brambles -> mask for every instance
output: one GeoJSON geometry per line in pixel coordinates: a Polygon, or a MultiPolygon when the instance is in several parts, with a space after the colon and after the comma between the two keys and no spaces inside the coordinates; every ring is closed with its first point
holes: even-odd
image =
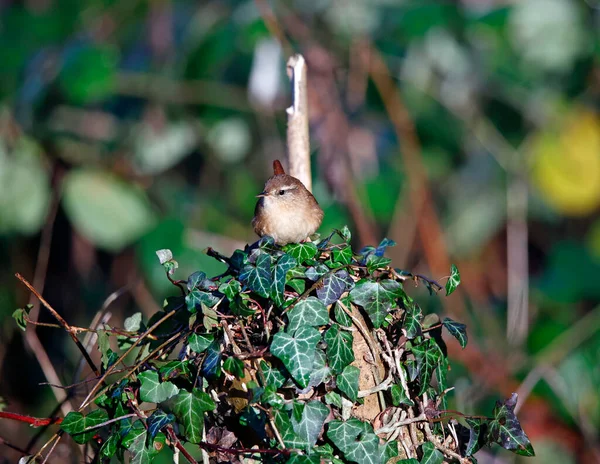
{"type": "MultiPolygon", "coordinates": [[[[99,338],[104,373],[113,373],[129,351],[127,371],[110,379],[93,399],[97,407],[91,412],[73,412],[66,417],[61,427],[79,443],[100,439],[99,454],[103,459],[130,453],[134,462],[146,462],[170,448],[179,450],[190,460],[194,460],[180,443],[191,443],[208,454],[212,462],[239,462],[249,457],[262,462],[383,464],[391,460],[410,463],[476,462],[472,455],[484,445],[496,443],[519,454],[532,456],[534,451],[513,412],[517,396],[496,406],[492,417],[468,416],[446,409],[448,360],[441,334],[444,327],[463,347],[467,344],[466,325],[447,318],[442,321],[435,315],[425,315],[403,288],[405,280],[423,282],[432,292],[442,289],[436,282],[392,268],[384,253],[394,242],[385,239],[380,245],[355,252],[350,247],[350,231],[345,228],[318,242],[277,246],[267,237],[228,258],[208,249],[210,255],[228,264],[227,273],[211,279],[199,271],[184,281],[172,281],[180,287],[183,295],[168,299],[163,310],[144,325],[138,316],[128,319],[126,331],[117,336],[118,351],[111,350],[108,338],[116,333],[106,326],[99,338]]],[[[170,278],[177,266],[170,253],[158,252],[170,278]]],[[[455,266],[445,292],[450,295],[461,281],[455,266]]]]}

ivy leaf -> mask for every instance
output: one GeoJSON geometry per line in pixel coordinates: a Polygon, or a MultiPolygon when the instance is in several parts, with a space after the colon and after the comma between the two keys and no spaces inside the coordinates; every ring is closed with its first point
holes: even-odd
{"type": "Polygon", "coordinates": [[[99,453],[102,457],[110,459],[114,456],[117,450],[121,436],[116,433],[114,433],[109,436],[103,444],[99,451],[99,453]]]}
{"type": "Polygon", "coordinates": [[[286,275],[288,271],[296,267],[297,263],[295,258],[288,254],[283,254],[278,260],[276,264],[273,268],[273,285],[271,288],[271,297],[278,306],[282,306],[284,302],[284,293],[286,281],[286,275]]]}
{"type": "Polygon", "coordinates": [[[194,289],[186,295],[185,300],[188,311],[194,313],[198,311],[204,305],[210,308],[216,305],[220,301],[219,297],[209,292],[202,291],[197,289],[194,289]]]}
{"type": "Polygon", "coordinates": [[[284,252],[290,255],[296,259],[298,263],[302,263],[315,257],[318,251],[317,246],[309,241],[305,243],[292,243],[288,244],[283,247],[284,252]]]}
{"type": "Polygon", "coordinates": [[[330,422],[328,426],[327,437],[344,453],[345,459],[361,464],[382,464],[382,458],[379,453],[379,439],[373,432],[371,426],[356,419],[351,419],[345,422],[335,420],[330,422]]]}
{"type": "Polygon", "coordinates": [[[352,348],[353,338],[351,333],[345,331],[341,331],[339,324],[333,324],[329,330],[325,334],[324,339],[327,345],[327,357],[330,367],[335,373],[339,373],[348,365],[354,361],[354,353],[352,348]]]}
{"type": "Polygon", "coordinates": [[[341,297],[341,295],[353,286],[354,282],[346,270],[340,270],[324,278],[321,287],[317,288],[317,296],[326,306],[335,302],[341,297]]]}
{"type": "Polygon", "coordinates": [[[352,327],[352,320],[348,314],[344,310],[341,306],[340,301],[346,308],[350,308],[350,297],[346,296],[336,303],[334,307],[334,316],[336,321],[341,325],[345,327],[352,327]]]}
{"type": "Polygon", "coordinates": [[[169,380],[173,378],[182,377],[189,378],[191,375],[190,367],[191,361],[182,361],[174,360],[166,362],[162,365],[159,364],[159,368],[160,376],[162,380],[169,380]]]}
{"type": "Polygon", "coordinates": [[[384,268],[390,264],[392,260],[389,258],[384,257],[375,255],[376,254],[372,254],[367,257],[366,262],[367,269],[369,273],[372,273],[380,268],[384,268]]]}
{"type": "Polygon", "coordinates": [[[413,339],[421,335],[422,333],[421,321],[422,317],[422,311],[418,305],[415,305],[411,308],[406,310],[405,314],[404,327],[405,332],[408,339],[413,339]]]}
{"type": "Polygon", "coordinates": [[[319,464],[322,462],[320,456],[318,455],[309,456],[297,454],[293,454],[284,464],[319,464]]]}
{"type": "Polygon", "coordinates": [[[280,332],[275,335],[271,346],[271,352],[282,361],[294,379],[302,388],[306,388],[309,382],[311,372],[315,355],[315,351],[316,345],[320,339],[320,332],[311,326],[302,326],[295,331],[292,335],[288,333],[280,332]]]}
{"type": "Polygon", "coordinates": [[[308,443],[297,434],[294,429],[288,413],[286,410],[274,408],[272,412],[276,427],[279,432],[286,447],[299,449],[298,448],[304,449],[308,447],[308,443]]]}
{"type": "Polygon", "coordinates": [[[134,425],[122,439],[122,446],[129,450],[132,455],[131,464],[143,464],[151,462],[154,456],[164,447],[166,440],[164,434],[158,433],[154,440],[148,440],[148,433],[141,421],[137,421],[134,425]]]}
{"type": "Polygon", "coordinates": [[[188,345],[191,350],[197,353],[201,353],[205,351],[210,345],[210,344],[214,342],[214,334],[201,334],[193,333],[188,340],[188,345]]]}
{"type": "Polygon", "coordinates": [[[265,379],[266,386],[271,385],[277,389],[284,385],[286,379],[284,375],[278,370],[272,367],[265,361],[261,359],[260,365],[260,369],[265,379]]]}
{"type": "Polygon", "coordinates": [[[422,446],[423,456],[421,460],[421,464],[440,464],[443,462],[444,458],[443,454],[435,448],[434,444],[430,442],[425,442],[422,446]]]}
{"type": "Polygon", "coordinates": [[[181,390],[175,397],[170,400],[169,405],[178,421],[183,427],[183,433],[185,440],[194,443],[199,443],[202,439],[202,433],[204,421],[203,413],[214,410],[216,406],[214,402],[207,393],[201,391],[196,388],[191,391],[181,390]]]}
{"type": "Polygon", "coordinates": [[[460,274],[458,269],[453,263],[451,266],[451,274],[446,284],[445,288],[446,292],[446,296],[448,296],[456,290],[460,283],[460,274]]]}
{"type": "Polygon", "coordinates": [[[303,294],[306,288],[306,283],[304,279],[293,279],[287,281],[287,285],[293,289],[298,295],[303,294]]]}
{"type": "Polygon", "coordinates": [[[350,230],[346,224],[342,229],[336,231],[341,238],[347,243],[350,243],[352,235],[350,230]]]}
{"type": "Polygon", "coordinates": [[[351,400],[355,403],[357,401],[359,376],[360,374],[360,369],[355,366],[350,365],[345,367],[342,373],[337,376],[337,385],[340,390],[351,400]]]}
{"type": "Polygon", "coordinates": [[[77,444],[84,444],[90,440],[96,433],[97,435],[99,429],[94,429],[84,432],[85,430],[103,423],[108,420],[108,415],[106,411],[102,409],[96,409],[86,416],[78,412],[72,411],[67,414],[61,424],[61,429],[70,435],[77,444]]]}
{"type": "Polygon", "coordinates": [[[487,430],[487,423],[484,423],[485,419],[478,419],[470,417],[466,417],[465,420],[468,426],[469,432],[469,439],[466,446],[465,455],[467,456],[471,456],[481,449],[484,444],[482,441],[483,436],[482,431],[487,430]]]}
{"type": "Polygon", "coordinates": [[[420,464],[418,460],[414,458],[409,458],[411,459],[404,459],[398,462],[397,464],[420,464]]]}
{"type": "Polygon", "coordinates": [[[98,348],[101,355],[101,360],[103,369],[105,370],[113,364],[118,359],[118,355],[110,348],[110,337],[106,330],[101,329],[97,331],[98,337],[98,348]]]}
{"type": "Polygon", "coordinates": [[[392,400],[392,404],[397,407],[404,405],[413,406],[414,402],[407,396],[404,390],[400,385],[394,384],[390,389],[392,400]]]}
{"type": "Polygon", "coordinates": [[[438,346],[433,339],[428,339],[427,341],[419,345],[412,346],[412,351],[415,356],[420,375],[420,380],[421,388],[419,394],[420,395],[426,391],[429,386],[433,373],[440,360],[442,355],[438,346]]]}
{"type": "Polygon", "coordinates": [[[305,276],[309,279],[313,281],[316,281],[323,276],[329,272],[329,268],[326,265],[322,264],[317,264],[316,266],[312,266],[307,269],[305,273],[305,276]]]}
{"type": "Polygon", "coordinates": [[[329,320],[328,312],[325,304],[315,297],[312,296],[298,302],[288,313],[288,317],[289,323],[287,329],[288,334],[293,332],[302,326],[319,326],[328,324],[329,320]]]}
{"type": "Polygon", "coordinates": [[[157,372],[152,370],[147,370],[138,374],[138,378],[140,382],[140,399],[143,401],[153,403],[160,403],[178,394],[179,388],[170,382],[160,382],[159,377],[157,372]]]}
{"type": "Polygon", "coordinates": [[[332,253],[332,258],[334,263],[336,263],[344,265],[348,265],[352,262],[353,254],[352,250],[350,246],[346,245],[341,248],[335,248],[332,253]]]}
{"type": "Polygon", "coordinates": [[[187,287],[189,291],[191,291],[196,288],[207,291],[215,287],[215,283],[209,279],[205,273],[201,271],[197,271],[192,274],[188,277],[187,283],[187,287]]]}
{"type": "Polygon", "coordinates": [[[244,365],[243,361],[230,355],[223,364],[223,369],[238,378],[244,378],[244,365]]]}
{"type": "Polygon", "coordinates": [[[518,397],[514,392],[511,397],[504,402],[497,402],[493,414],[494,419],[489,424],[488,436],[489,440],[497,443],[504,448],[517,454],[530,457],[535,455],[534,451],[529,439],[523,430],[514,412],[518,397]]]}
{"type": "Polygon", "coordinates": [[[244,266],[238,278],[252,290],[262,297],[269,298],[270,288],[272,284],[271,263],[271,258],[269,254],[262,252],[258,256],[254,264],[251,263],[244,266]]]}
{"type": "Polygon", "coordinates": [[[224,294],[228,299],[230,301],[234,300],[237,295],[241,292],[241,285],[239,281],[235,279],[232,279],[227,282],[223,283],[219,286],[218,291],[224,294]]]}
{"type": "Polygon", "coordinates": [[[363,307],[369,316],[375,328],[379,328],[383,324],[392,304],[388,291],[378,283],[364,279],[357,283],[350,293],[350,296],[353,302],[363,307]]]}
{"type": "Polygon", "coordinates": [[[309,387],[315,387],[330,380],[332,374],[331,369],[327,364],[326,360],[326,356],[323,350],[318,347],[315,351],[315,356],[312,371],[310,375],[309,387]]]}
{"type": "Polygon", "coordinates": [[[206,355],[202,363],[201,370],[201,375],[208,379],[213,379],[219,377],[221,373],[220,364],[222,357],[221,344],[219,340],[215,339],[209,346],[206,351],[206,355]]]}
{"type": "Polygon", "coordinates": [[[315,446],[325,421],[330,411],[328,407],[319,401],[310,401],[305,404],[299,421],[292,417],[292,423],[294,430],[299,437],[308,443],[309,447],[315,446]]]}
{"type": "Polygon", "coordinates": [[[156,409],[148,418],[146,422],[151,439],[153,440],[163,427],[175,421],[175,416],[172,414],[168,414],[160,409],[156,409]]]}
{"type": "Polygon", "coordinates": [[[466,325],[455,321],[449,318],[445,318],[443,322],[442,321],[443,326],[447,329],[450,334],[456,338],[463,349],[467,346],[468,338],[466,331],[466,325]]]}

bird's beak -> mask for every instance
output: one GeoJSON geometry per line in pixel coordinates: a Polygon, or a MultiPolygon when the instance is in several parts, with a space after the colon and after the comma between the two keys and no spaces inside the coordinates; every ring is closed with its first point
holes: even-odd
{"type": "Polygon", "coordinates": [[[258,198],[266,197],[268,194],[268,193],[263,191],[264,192],[262,192],[258,195],[255,196],[258,198]]]}

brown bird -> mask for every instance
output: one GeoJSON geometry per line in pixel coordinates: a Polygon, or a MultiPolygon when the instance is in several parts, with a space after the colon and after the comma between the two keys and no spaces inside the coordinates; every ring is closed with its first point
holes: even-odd
{"type": "Polygon", "coordinates": [[[309,192],[301,181],[296,178],[286,174],[280,162],[276,159],[273,163],[274,175],[267,180],[263,192],[257,196],[259,199],[256,205],[252,225],[257,235],[261,237],[267,235],[272,237],[279,246],[291,243],[298,243],[306,239],[315,232],[321,224],[324,214],[314,196],[309,192]]]}

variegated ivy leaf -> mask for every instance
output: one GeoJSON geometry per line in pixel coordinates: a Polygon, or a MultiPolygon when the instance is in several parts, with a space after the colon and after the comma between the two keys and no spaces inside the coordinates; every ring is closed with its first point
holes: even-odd
{"type": "Polygon", "coordinates": [[[313,447],[315,445],[320,434],[325,421],[330,411],[326,405],[319,401],[308,401],[303,407],[301,415],[299,419],[297,419],[293,415],[291,419],[294,430],[301,439],[307,442],[309,447],[313,447]]]}
{"type": "Polygon", "coordinates": [[[255,263],[246,264],[243,268],[238,278],[252,290],[264,298],[268,298],[270,293],[270,289],[273,282],[271,270],[271,256],[265,252],[261,252],[257,257],[255,263]]]}
{"type": "Polygon", "coordinates": [[[327,345],[327,357],[330,366],[334,372],[339,373],[347,366],[354,361],[354,353],[352,348],[353,338],[350,332],[340,330],[340,326],[337,324],[333,324],[325,334],[324,339],[327,345]]]}
{"type": "Polygon", "coordinates": [[[152,370],[147,370],[138,374],[138,378],[140,382],[140,399],[143,401],[153,403],[159,403],[165,401],[175,395],[179,392],[179,388],[172,383],[167,381],[165,382],[161,382],[157,372],[152,370]]]}
{"type": "Polygon", "coordinates": [[[447,329],[449,333],[457,339],[462,348],[465,348],[468,342],[468,338],[466,330],[466,325],[455,321],[449,318],[445,318],[443,322],[442,321],[443,326],[447,329]]]}
{"type": "Polygon", "coordinates": [[[423,394],[429,386],[433,373],[443,356],[436,342],[432,339],[429,339],[418,345],[413,346],[411,350],[415,357],[419,371],[420,383],[421,387],[419,395],[423,394]]]}
{"type": "Polygon", "coordinates": [[[369,316],[374,326],[378,328],[382,325],[392,305],[392,301],[389,295],[389,291],[379,283],[367,279],[363,279],[357,283],[350,293],[350,296],[353,302],[363,307],[369,316]]]}
{"type": "Polygon", "coordinates": [[[318,299],[314,297],[309,297],[299,302],[287,313],[289,322],[286,332],[290,333],[302,326],[317,326],[326,325],[329,321],[328,312],[326,306],[318,299]]]}
{"type": "Polygon", "coordinates": [[[282,361],[296,382],[303,388],[308,385],[315,355],[315,351],[316,345],[320,339],[320,332],[311,326],[302,326],[291,334],[283,332],[279,332],[273,337],[273,341],[271,347],[271,352],[282,361]]]}
{"type": "Polygon", "coordinates": [[[334,303],[347,291],[352,288],[354,282],[346,270],[338,270],[338,271],[325,277],[322,282],[322,286],[318,287],[316,292],[319,299],[326,305],[334,303]]]}
{"type": "Polygon", "coordinates": [[[406,333],[407,338],[412,339],[422,334],[421,319],[422,321],[422,311],[418,305],[414,305],[414,306],[406,310],[405,315],[404,325],[404,329],[406,333]]]}
{"type": "Polygon", "coordinates": [[[451,274],[447,282],[445,288],[446,292],[446,296],[447,296],[454,292],[460,283],[460,274],[458,269],[453,263],[451,266],[451,274]]]}
{"type": "Polygon", "coordinates": [[[296,258],[288,254],[283,254],[278,260],[273,269],[273,284],[271,288],[271,296],[273,300],[278,306],[282,306],[284,302],[284,293],[286,281],[286,275],[288,271],[294,268],[297,264],[296,258]]]}
{"type": "Polygon", "coordinates": [[[511,397],[504,402],[497,402],[493,412],[494,420],[490,421],[488,431],[488,440],[495,442],[504,448],[522,456],[534,456],[535,454],[529,439],[523,430],[514,412],[514,409],[517,403],[517,394],[513,393],[511,397]]]}
{"type": "Polygon", "coordinates": [[[349,365],[344,368],[342,373],[338,375],[336,380],[339,390],[343,392],[348,398],[354,402],[356,402],[358,398],[358,394],[359,380],[360,370],[355,366],[349,365]]]}
{"type": "Polygon", "coordinates": [[[310,242],[305,243],[292,243],[287,245],[283,248],[285,252],[295,258],[300,264],[315,257],[318,251],[317,246],[310,242]]]}
{"type": "Polygon", "coordinates": [[[202,433],[204,422],[204,413],[215,409],[216,405],[207,393],[201,391],[196,388],[189,392],[183,389],[175,397],[170,400],[168,404],[178,421],[183,427],[183,434],[186,440],[191,443],[199,443],[202,439],[202,433]]]}
{"type": "Polygon", "coordinates": [[[346,461],[351,461],[360,464],[384,464],[387,459],[389,450],[385,447],[379,445],[379,438],[375,434],[371,426],[356,419],[351,419],[345,422],[336,420],[332,421],[328,424],[327,436],[342,452],[346,461]]]}

